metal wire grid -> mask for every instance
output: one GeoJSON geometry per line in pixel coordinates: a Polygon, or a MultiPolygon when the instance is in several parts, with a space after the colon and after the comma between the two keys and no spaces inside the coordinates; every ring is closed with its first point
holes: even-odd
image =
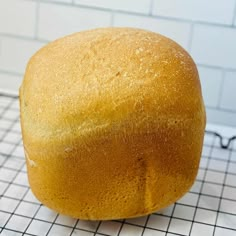
{"type": "Polygon", "coordinates": [[[94,235],[147,236],[181,235],[202,236],[208,236],[212,235],[219,236],[236,236],[236,143],[234,139],[228,148],[221,148],[219,137],[211,133],[206,133],[200,166],[197,178],[192,188],[184,197],[174,204],[163,210],[147,216],[138,218],[130,219],[107,221],[90,221],[78,220],[58,214],[44,206],[35,198],[30,189],[28,183],[19,123],[19,114],[18,101],[17,97],[7,96],[0,93],[0,234],[9,236],[12,235],[38,235],[42,236],[51,235],[59,235],[68,236],[74,235],[87,236],[94,235]]]}

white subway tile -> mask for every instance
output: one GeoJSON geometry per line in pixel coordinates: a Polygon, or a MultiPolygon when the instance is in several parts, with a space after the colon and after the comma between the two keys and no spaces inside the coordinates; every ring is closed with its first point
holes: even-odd
{"type": "Polygon", "coordinates": [[[3,1],[5,0],[1,1],[0,2],[0,33],[13,34],[27,36],[34,36],[35,23],[36,17],[36,3],[32,1],[16,0],[11,0],[3,1]]]}
{"type": "Polygon", "coordinates": [[[200,25],[195,25],[193,32],[193,37],[192,41],[191,52],[195,60],[200,64],[210,65],[229,68],[236,68],[236,28],[227,28],[214,26],[200,25]]]}
{"type": "Polygon", "coordinates": [[[88,9],[81,9],[77,7],[73,7],[64,5],[58,5],[47,3],[40,3],[39,19],[38,34],[39,38],[49,40],[53,40],[59,37],[65,36],[65,35],[69,34],[83,30],[100,27],[105,27],[110,25],[111,19],[111,13],[103,11],[92,10],[88,9]]]}
{"type": "Polygon", "coordinates": [[[225,1],[219,0],[177,0],[179,1],[173,0],[154,0],[153,13],[155,15],[185,19],[196,21],[200,21],[214,23],[227,24],[231,25],[233,20],[234,12],[235,0],[229,0],[225,1]]]}
{"type": "Polygon", "coordinates": [[[221,88],[222,80],[222,71],[218,69],[215,69],[198,66],[199,75],[201,83],[203,96],[204,100],[206,106],[215,107],[218,105],[219,97],[221,88]]]}
{"type": "Polygon", "coordinates": [[[126,11],[131,12],[145,13],[145,14],[149,13],[151,2],[151,0],[119,0],[114,1],[108,0],[75,0],[75,3],[87,6],[99,7],[109,9],[126,11]]]}
{"type": "Polygon", "coordinates": [[[29,59],[39,48],[43,46],[43,43],[31,40],[27,40],[19,39],[8,37],[2,37],[1,42],[1,46],[2,46],[1,50],[0,59],[0,70],[15,72],[20,73],[24,73],[26,65],[29,59]]]}
{"type": "Polygon", "coordinates": [[[236,72],[227,72],[225,75],[223,87],[221,100],[220,105],[221,109],[222,108],[233,110],[236,112],[236,72]]]}
{"type": "Polygon", "coordinates": [[[3,90],[7,90],[11,91],[18,92],[18,90],[20,86],[23,76],[13,75],[5,73],[0,72],[0,89],[3,90]]]}
{"type": "Polygon", "coordinates": [[[118,26],[131,27],[141,28],[157,32],[166,36],[174,40],[185,48],[189,47],[188,46],[189,39],[190,35],[190,24],[186,23],[182,23],[169,20],[160,19],[156,19],[151,17],[136,16],[125,14],[115,14],[114,17],[114,26],[118,26]]]}
{"type": "Polygon", "coordinates": [[[207,122],[209,123],[222,124],[228,126],[236,126],[236,112],[229,112],[223,111],[219,109],[210,108],[206,108],[207,116],[207,122]]]}
{"type": "Polygon", "coordinates": [[[50,0],[48,1],[55,2],[59,2],[68,3],[72,3],[73,0],[50,0]]]}

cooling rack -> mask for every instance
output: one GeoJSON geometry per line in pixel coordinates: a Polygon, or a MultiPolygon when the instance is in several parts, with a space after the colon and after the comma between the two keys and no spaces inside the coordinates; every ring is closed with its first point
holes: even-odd
{"type": "Polygon", "coordinates": [[[212,131],[205,134],[204,145],[198,174],[195,183],[189,192],[176,203],[163,210],[147,216],[131,219],[127,219],[108,221],[87,221],[74,219],[58,214],[41,204],[34,196],[29,187],[21,137],[19,118],[18,97],[5,94],[0,94],[0,234],[8,236],[14,235],[65,236],[77,235],[81,236],[100,235],[119,236],[169,236],[180,235],[203,236],[236,236],[236,144],[235,137],[228,139],[226,143],[223,143],[223,138],[219,132],[212,131]]]}

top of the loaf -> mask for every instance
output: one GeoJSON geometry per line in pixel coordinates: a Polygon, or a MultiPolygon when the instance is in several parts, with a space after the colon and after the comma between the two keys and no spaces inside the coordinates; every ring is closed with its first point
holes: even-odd
{"type": "Polygon", "coordinates": [[[126,126],[135,131],[137,127],[146,130],[148,124],[152,130],[157,124],[164,123],[168,125],[176,125],[179,121],[183,124],[189,120],[200,119],[204,110],[198,73],[195,64],[187,52],[180,46],[170,39],[159,34],[144,30],[131,28],[101,28],[72,34],[50,43],[38,51],[29,61],[20,91],[21,101],[21,115],[25,120],[24,124],[26,129],[31,131],[34,136],[48,136],[43,130],[51,131],[54,135],[73,130],[82,134],[90,133],[94,129],[102,129],[107,130],[126,126]]]}

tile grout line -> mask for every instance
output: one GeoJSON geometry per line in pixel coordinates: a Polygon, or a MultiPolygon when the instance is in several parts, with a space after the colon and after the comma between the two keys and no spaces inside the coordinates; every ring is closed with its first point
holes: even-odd
{"type": "Polygon", "coordinates": [[[222,109],[221,104],[221,102],[223,94],[225,80],[226,72],[224,68],[222,71],[221,77],[220,90],[218,95],[217,104],[216,108],[219,110],[220,110],[222,109]]]}
{"type": "Polygon", "coordinates": [[[233,13],[234,11],[233,15],[234,14],[233,16],[232,23],[232,27],[236,27],[236,0],[235,2],[234,5],[235,3],[234,9],[233,13]]]}
{"type": "Polygon", "coordinates": [[[111,11],[110,22],[110,26],[114,27],[114,20],[115,14],[114,16],[114,11],[111,11]]]}
{"type": "Polygon", "coordinates": [[[154,4],[154,0],[150,0],[149,9],[149,11],[148,16],[152,16],[154,4]]]}
{"type": "Polygon", "coordinates": [[[40,3],[40,0],[36,0],[36,7],[35,18],[35,22],[34,35],[34,39],[38,40],[36,39],[38,39],[38,34],[39,20],[40,3]]]}
{"type": "Polygon", "coordinates": [[[190,34],[188,43],[187,48],[189,53],[191,53],[192,48],[192,44],[194,31],[194,22],[192,22],[190,28],[190,34]]]}
{"type": "Polygon", "coordinates": [[[224,70],[234,72],[236,72],[236,68],[224,67],[217,66],[205,64],[197,63],[196,61],[197,66],[204,67],[204,68],[208,68],[218,70],[224,70]]]}
{"type": "MultiPolygon", "coordinates": [[[[55,5],[63,5],[69,7],[78,7],[84,9],[91,10],[95,10],[108,13],[112,10],[116,13],[126,14],[131,15],[138,16],[142,16],[161,19],[169,20],[177,22],[187,23],[191,23],[193,21],[191,20],[175,17],[170,17],[158,15],[154,15],[154,14],[149,15],[149,12],[147,13],[131,11],[120,10],[109,8],[93,6],[84,5],[82,4],[76,3],[73,1],[70,3],[61,2],[57,1],[58,2],[52,2],[48,0],[42,0],[39,2],[55,5]]],[[[205,25],[222,27],[227,28],[236,28],[230,24],[203,21],[195,20],[194,22],[197,24],[205,25]]],[[[27,0],[30,1],[39,1],[37,0],[27,0]]]]}
{"type": "Polygon", "coordinates": [[[39,38],[32,37],[19,35],[15,34],[7,33],[0,33],[0,38],[1,36],[3,37],[16,39],[28,41],[43,43],[48,43],[51,41],[47,40],[46,40],[39,38]]]}

